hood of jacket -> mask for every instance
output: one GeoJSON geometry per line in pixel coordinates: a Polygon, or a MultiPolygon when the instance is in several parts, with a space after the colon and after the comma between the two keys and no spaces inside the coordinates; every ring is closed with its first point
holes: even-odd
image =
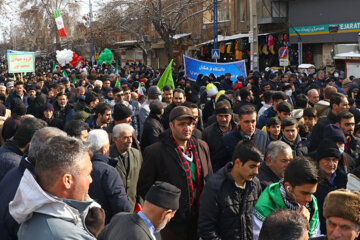
{"type": "Polygon", "coordinates": [[[323,100],[318,101],[315,105],[315,106],[319,105],[318,106],[330,107],[330,102],[323,100]]]}
{"type": "Polygon", "coordinates": [[[75,222],[79,220],[80,213],[85,212],[85,216],[89,208],[94,206],[99,207],[101,206],[89,197],[88,196],[88,201],[84,202],[66,199],[60,199],[45,192],[36,181],[31,173],[26,169],[21,180],[17,191],[14,198],[9,205],[9,211],[12,217],[20,224],[30,219],[34,213],[38,213],[75,222]]]}
{"type": "Polygon", "coordinates": [[[84,101],[78,101],[74,106],[74,110],[76,111],[80,111],[82,110],[86,112],[92,113],[93,112],[93,108],[92,110],[84,101]]]}

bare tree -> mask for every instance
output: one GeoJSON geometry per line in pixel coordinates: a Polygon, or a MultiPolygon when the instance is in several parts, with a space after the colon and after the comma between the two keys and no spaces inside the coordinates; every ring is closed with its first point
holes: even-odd
{"type": "MultiPolygon", "coordinates": [[[[71,36],[71,32],[75,29],[71,26],[75,26],[77,21],[76,15],[79,10],[79,5],[76,1],[66,0],[23,0],[17,3],[17,9],[12,9],[13,13],[11,17],[12,26],[10,31],[5,30],[5,34],[8,34],[7,39],[14,43],[15,47],[32,50],[45,50],[55,42],[57,50],[61,48],[61,41],[58,32],[54,16],[52,11],[57,9],[61,10],[66,30],[69,36],[71,36]]],[[[72,41],[71,37],[67,37],[66,41],[72,41]]],[[[7,6],[4,0],[4,4],[7,6]]]]}
{"type": "Polygon", "coordinates": [[[149,30],[153,27],[165,44],[165,48],[168,59],[173,59],[173,52],[172,48],[174,35],[182,30],[183,25],[211,8],[212,2],[211,0],[114,0],[105,5],[105,6],[102,10],[104,17],[108,17],[108,21],[113,21],[117,22],[117,26],[123,31],[128,32],[138,40],[138,45],[145,53],[149,50],[147,46],[146,37],[143,37],[149,34],[149,30]]]}

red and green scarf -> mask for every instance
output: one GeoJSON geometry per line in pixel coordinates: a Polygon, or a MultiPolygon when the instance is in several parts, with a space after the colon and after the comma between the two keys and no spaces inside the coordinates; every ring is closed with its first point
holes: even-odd
{"type": "Polygon", "coordinates": [[[191,137],[188,141],[186,151],[184,152],[174,139],[173,135],[170,135],[171,140],[172,139],[182,163],[186,173],[186,177],[188,185],[189,197],[190,206],[193,214],[195,213],[197,218],[199,210],[199,204],[200,194],[202,191],[204,181],[204,177],[201,162],[195,141],[191,137]],[[189,156],[193,155],[193,161],[196,167],[195,172],[195,184],[193,178],[191,171],[191,167],[189,161],[185,157],[185,153],[189,156]],[[196,195],[195,193],[196,190],[196,195]]]}

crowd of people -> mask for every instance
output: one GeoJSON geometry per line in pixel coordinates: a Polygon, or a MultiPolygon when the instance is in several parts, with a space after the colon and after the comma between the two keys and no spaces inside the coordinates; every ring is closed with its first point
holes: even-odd
{"type": "Polygon", "coordinates": [[[157,86],[162,72],[139,63],[127,64],[117,70],[112,66],[86,65],[78,69],[56,66],[54,59],[37,59],[35,73],[9,74],[6,67],[6,59],[2,59],[0,81],[0,239],[145,239],[182,240],[211,239],[272,240],[335,239],[356,240],[360,233],[360,191],[346,191],[349,178],[360,179],[360,93],[360,80],[341,71],[327,72],[321,69],[310,75],[293,70],[274,72],[267,68],[264,72],[249,71],[246,77],[239,77],[233,82],[230,72],[218,77],[199,75],[197,81],[188,80],[182,67],[171,69],[175,88],[168,84],[161,89],[157,86]]]}

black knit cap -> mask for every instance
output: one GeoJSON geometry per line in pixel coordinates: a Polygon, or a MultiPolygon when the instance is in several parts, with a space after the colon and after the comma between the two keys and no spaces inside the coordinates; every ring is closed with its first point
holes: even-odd
{"type": "Polygon", "coordinates": [[[166,209],[177,210],[179,207],[179,201],[181,193],[181,190],[179,189],[175,186],[166,182],[156,181],[151,187],[147,193],[145,197],[145,200],[159,207],[166,209]]]}
{"type": "Polygon", "coordinates": [[[132,116],[132,112],[128,107],[123,104],[117,104],[114,106],[114,110],[113,115],[114,120],[119,121],[127,118],[132,116]]]}
{"type": "Polygon", "coordinates": [[[323,137],[325,139],[327,138],[332,140],[334,142],[338,142],[345,143],[346,141],[343,131],[338,125],[332,124],[330,124],[326,126],[324,130],[323,137]]]}
{"type": "Polygon", "coordinates": [[[335,157],[338,159],[340,159],[341,155],[338,147],[335,142],[329,139],[324,139],[319,145],[317,149],[316,158],[317,161],[319,161],[324,158],[329,157],[335,157]]]}

